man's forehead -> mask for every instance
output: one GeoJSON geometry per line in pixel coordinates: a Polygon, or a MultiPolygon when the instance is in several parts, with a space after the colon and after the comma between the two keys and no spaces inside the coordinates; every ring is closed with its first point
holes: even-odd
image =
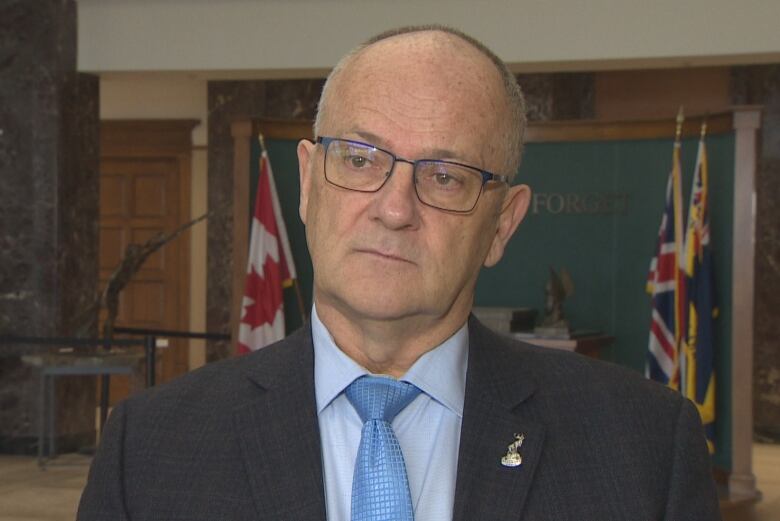
{"type": "Polygon", "coordinates": [[[500,74],[491,60],[470,44],[459,37],[438,31],[424,31],[393,36],[370,45],[353,57],[342,69],[328,94],[330,108],[326,111],[321,132],[368,142],[403,156],[413,149],[415,157],[451,159],[479,165],[488,169],[497,169],[501,165],[495,164],[496,130],[502,127],[507,102],[500,74]]]}
{"type": "MultiPolygon", "coordinates": [[[[470,44],[456,36],[439,31],[422,31],[396,35],[372,44],[363,49],[346,64],[336,79],[336,91],[341,99],[349,104],[355,99],[369,97],[376,99],[385,97],[398,98],[400,89],[403,95],[399,98],[430,104],[431,111],[436,113],[436,108],[442,101],[468,97],[471,105],[477,105],[483,101],[491,106],[483,109],[496,108],[503,98],[501,76],[488,58],[470,44]]],[[[441,110],[448,110],[441,106],[441,110]]]]}

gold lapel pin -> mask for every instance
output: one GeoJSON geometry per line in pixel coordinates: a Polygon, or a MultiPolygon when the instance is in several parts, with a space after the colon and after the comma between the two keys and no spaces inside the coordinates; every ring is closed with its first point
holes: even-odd
{"type": "Polygon", "coordinates": [[[501,464],[506,467],[516,467],[522,465],[522,457],[518,451],[521,447],[525,438],[524,434],[514,434],[515,441],[508,445],[507,452],[501,459],[501,464]]]}

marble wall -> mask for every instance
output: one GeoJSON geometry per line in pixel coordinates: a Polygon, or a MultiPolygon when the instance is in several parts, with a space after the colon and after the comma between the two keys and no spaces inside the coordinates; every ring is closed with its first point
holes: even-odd
{"type": "MultiPolygon", "coordinates": [[[[0,6],[0,208],[0,335],[63,336],[75,333],[77,317],[85,304],[93,300],[97,289],[98,201],[98,78],[76,73],[76,6],[74,0],[8,0],[0,6]]],[[[35,371],[21,362],[20,354],[47,351],[48,347],[25,345],[0,345],[0,452],[30,452],[36,449],[38,377],[35,371]]],[[[57,390],[59,405],[58,430],[63,448],[94,441],[95,382],[93,378],[71,378],[59,380],[57,390]]]]}
{"type": "Polygon", "coordinates": [[[756,178],[757,208],[756,257],[755,261],[754,378],[754,423],[757,436],[780,443],[780,321],[777,314],[780,309],[780,65],[765,66],[735,67],[732,71],[732,91],[735,104],[755,104],[763,106],[759,167],[756,178]]]}
{"type": "Polygon", "coordinates": [[[550,73],[546,74],[524,74],[516,76],[525,94],[527,105],[527,114],[529,121],[574,120],[581,119],[592,119],[594,115],[594,75],[590,73],[550,73]]]}

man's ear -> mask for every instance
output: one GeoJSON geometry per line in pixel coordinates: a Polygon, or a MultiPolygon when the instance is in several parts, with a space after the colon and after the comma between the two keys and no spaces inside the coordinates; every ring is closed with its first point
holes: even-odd
{"type": "Polygon", "coordinates": [[[313,161],[316,147],[316,144],[308,140],[304,139],[299,142],[297,148],[297,153],[299,164],[300,195],[299,204],[299,215],[305,226],[307,218],[307,211],[310,191],[311,189],[311,169],[313,165],[313,161]]]}
{"type": "Polygon", "coordinates": [[[531,190],[526,184],[510,187],[504,199],[498,219],[497,227],[494,238],[484,262],[484,267],[490,267],[496,264],[502,257],[504,253],[506,245],[525,216],[528,208],[531,196],[531,190]]]}

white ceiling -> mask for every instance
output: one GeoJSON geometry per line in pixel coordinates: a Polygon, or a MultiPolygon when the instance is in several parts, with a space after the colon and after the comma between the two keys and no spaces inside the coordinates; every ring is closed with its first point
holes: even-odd
{"type": "Polygon", "coordinates": [[[517,72],[597,70],[780,62],[780,0],[767,0],[471,0],[78,0],[78,66],[81,71],[103,73],[154,72],[186,73],[201,78],[291,78],[324,76],[342,54],[369,36],[395,26],[424,23],[443,23],[458,27],[486,43],[517,72]]]}

